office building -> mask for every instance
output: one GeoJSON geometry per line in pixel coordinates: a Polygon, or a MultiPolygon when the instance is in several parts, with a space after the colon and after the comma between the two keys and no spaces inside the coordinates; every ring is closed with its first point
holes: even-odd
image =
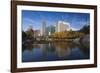
{"type": "Polygon", "coordinates": [[[58,21],[58,22],[55,28],[56,32],[58,32],[69,31],[70,29],[70,24],[67,22],[62,21],[58,21]]]}

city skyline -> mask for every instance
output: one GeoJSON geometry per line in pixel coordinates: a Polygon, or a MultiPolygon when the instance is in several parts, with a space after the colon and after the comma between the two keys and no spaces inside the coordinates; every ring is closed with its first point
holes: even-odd
{"type": "Polygon", "coordinates": [[[27,30],[30,25],[32,25],[35,31],[36,30],[40,30],[42,23],[42,21],[45,21],[47,28],[49,26],[53,26],[51,25],[55,26],[56,25],[58,21],[64,21],[70,23],[71,27],[77,29],[79,29],[83,27],[83,26],[88,24],[89,25],[90,18],[90,14],[88,13],[81,13],[67,12],[52,12],[48,11],[50,12],[46,11],[34,11],[26,10],[22,10],[22,28],[25,32],[27,30]]]}

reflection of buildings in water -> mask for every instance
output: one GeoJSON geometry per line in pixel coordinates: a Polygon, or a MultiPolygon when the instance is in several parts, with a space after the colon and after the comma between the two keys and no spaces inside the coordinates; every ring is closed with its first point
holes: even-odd
{"type": "Polygon", "coordinates": [[[71,48],[65,43],[50,43],[46,44],[41,44],[41,47],[40,47],[42,50],[43,57],[49,54],[49,53],[54,54],[60,57],[60,58],[63,57],[70,55],[71,51],[71,48]]]}
{"type": "Polygon", "coordinates": [[[71,51],[71,49],[69,48],[64,49],[58,48],[56,50],[57,53],[60,58],[70,55],[71,51]]]}
{"type": "Polygon", "coordinates": [[[42,55],[42,60],[45,60],[46,53],[45,48],[46,50],[46,44],[40,44],[40,48],[42,55]]]}
{"type": "MultiPolygon", "coordinates": [[[[33,50],[34,52],[34,48],[36,51],[36,49],[40,49],[39,50],[42,56],[42,58],[41,56],[42,60],[46,60],[48,57],[48,55],[50,55],[54,56],[52,55],[57,56],[60,58],[63,58],[64,59],[68,57],[71,53],[73,49],[78,48],[80,48],[80,50],[84,51],[82,50],[85,48],[81,49],[80,47],[72,43],[67,42],[69,43],[65,42],[57,42],[53,43],[41,44],[36,44],[28,45],[27,50],[28,48],[28,52],[29,50],[31,54],[33,50]]],[[[38,55],[38,52],[37,53],[38,55]]],[[[86,52],[85,51],[85,53],[86,53],[86,52]]]]}
{"type": "Polygon", "coordinates": [[[42,54],[42,58],[43,60],[48,59],[48,55],[51,55],[49,54],[54,55],[56,54],[55,49],[52,45],[53,44],[49,43],[47,44],[41,44],[41,47],[42,51],[41,49],[42,54]]]}
{"type": "Polygon", "coordinates": [[[40,44],[40,48],[44,51],[44,50],[46,47],[46,45],[44,44],[40,44]]]}
{"type": "MultiPolygon", "coordinates": [[[[30,58],[34,59],[35,61],[35,56],[36,54],[36,59],[40,60],[41,61],[45,61],[49,60],[47,61],[52,60],[63,60],[68,59],[73,52],[73,49],[74,51],[76,47],[77,48],[81,51],[83,52],[84,50],[84,56],[86,54],[85,58],[86,57],[87,59],[89,54],[87,53],[86,55],[87,49],[86,48],[81,46],[80,44],[80,46],[72,43],[73,42],[54,42],[52,43],[42,44],[38,44],[36,43],[28,45],[28,47],[26,47],[24,53],[28,53],[30,58]]],[[[76,51],[75,54],[77,53],[76,51]]]]}
{"type": "Polygon", "coordinates": [[[70,55],[71,51],[71,48],[65,43],[56,43],[54,44],[56,51],[57,54],[60,58],[70,55]]]}
{"type": "Polygon", "coordinates": [[[58,57],[63,58],[65,57],[66,58],[65,56],[69,56],[71,53],[72,49],[73,49],[78,46],[72,44],[72,43],[58,42],[55,43],[51,43],[45,44],[40,44],[41,51],[43,55],[43,57],[45,57],[49,54],[57,55],[58,57]]]}
{"type": "Polygon", "coordinates": [[[45,50],[44,49],[46,48],[45,44],[38,44],[40,45],[40,49],[42,53],[43,54],[45,50]]]}
{"type": "Polygon", "coordinates": [[[52,46],[49,42],[48,44],[41,44],[41,48],[44,53],[46,53],[50,52],[51,48],[52,50],[52,46]]]}

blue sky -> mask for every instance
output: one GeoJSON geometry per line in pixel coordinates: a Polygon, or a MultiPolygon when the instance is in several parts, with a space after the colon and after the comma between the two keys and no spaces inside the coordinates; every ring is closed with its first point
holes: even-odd
{"type": "Polygon", "coordinates": [[[79,29],[83,27],[83,26],[88,24],[89,26],[90,18],[90,14],[88,13],[77,13],[73,12],[75,13],[71,12],[52,12],[48,11],[50,12],[46,11],[35,11],[31,10],[33,11],[29,10],[22,10],[22,27],[25,32],[29,26],[32,25],[33,27],[33,29],[36,29],[34,30],[42,28],[41,27],[42,21],[44,21],[45,19],[46,25],[46,26],[55,25],[56,25],[59,20],[66,21],[64,22],[69,22],[72,28],[79,29]]]}

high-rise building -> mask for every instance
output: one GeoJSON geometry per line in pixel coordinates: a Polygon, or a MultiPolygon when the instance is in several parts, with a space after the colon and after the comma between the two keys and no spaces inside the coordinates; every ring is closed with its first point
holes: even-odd
{"type": "Polygon", "coordinates": [[[46,28],[46,35],[50,35],[54,33],[55,31],[55,26],[51,25],[47,27],[46,28]]]}
{"type": "Polygon", "coordinates": [[[42,22],[41,31],[41,36],[45,36],[46,34],[46,22],[44,21],[42,22]]]}
{"type": "Polygon", "coordinates": [[[55,29],[57,33],[58,32],[69,31],[70,29],[70,24],[67,22],[62,21],[58,21],[58,22],[55,29]]]}

